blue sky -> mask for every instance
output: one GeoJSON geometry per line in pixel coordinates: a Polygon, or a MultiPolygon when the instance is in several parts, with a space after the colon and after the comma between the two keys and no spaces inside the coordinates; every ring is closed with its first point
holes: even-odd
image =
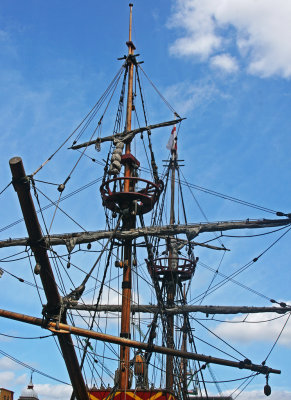
{"type": "MultiPolygon", "coordinates": [[[[185,160],[184,175],[192,183],[276,210],[290,212],[290,105],[291,50],[290,3],[285,0],[222,0],[151,1],[134,1],[133,40],[144,63],[142,67],[179,114],[187,118],[179,134],[179,156],[185,160]]],[[[128,1],[109,0],[105,2],[53,1],[49,2],[2,0],[0,7],[0,141],[1,163],[0,174],[3,187],[10,182],[9,159],[17,154],[23,158],[27,173],[33,172],[72,131],[100,96],[120,67],[118,59],[128,52],[125,43],[128,37],[128,1]]],[[[287,234],[251,272],[240,275],[240,281],[272,298],[288,301],[291,281],[289,271],[290,247],[287,234]]],[[[65,369],[51,339],[36,341],[7,340],[0,336],[0,349],[49,374],[68,382],[65,369]]],[[[253,327],[230,330],[228,324],[213,327],[247,353],[254,355],[253,361],[259,363],[268,352],[284,322],[284,317],[270,325],[258,324],[253,327]]],[[[4,274],[1,280],[1,308],[40,316],[40,310],[33,290],[4,274]]],[[[271,379],[274,399],[291,399],[290,370],[290,329],[288,325],[268,362],[272,367],[282,369],[282,375],[271,379]]],[[[195,192],[209,220],[217,220],[274,217],[268,214],[195,192]]],[[[225,237],[225,246],[233,248],[221,265],[226,275],[256,256],[278,237],[271,234],[269,238],[236,241],[225,237]]],[[[100,212],[98,189],[94,187],[76,200],[69,200],[66,207],[90,230],[99,229],[100,212]]],[[[18,394],[28,381],[29,371],[9,362],[3,357],[0,361],[0,386],[8,386],[18,394]]],[[[250,304],[269,305],[261,299],[237,288],[218,292],[211,296],[208,304],[250,304]]],[[[77,157],[63,152],[39,174],[39,178],[61,183],[77,157]]],[[[1,228],[21,217],[15,193],[11,187],[1,197],[1,228]]],[[[66,389],[35,373],[34,378],[41,399],[66,399],[66,389]]],[[[80,170],[70,181],[69,191],[102,175],[102,168],[83,159],[80,170]]],[[[173,118],[171,114],[146,86],[146,102],[152,123],[173,118]]],[[[9,321],[1,321],[1,332],[17,336],[41,336],[44,332],[9,321]]],[[[153,137],[157,158],[165,159],[169,131],[165,130],[153,137]]],[[[248,394],[238,398],[261,399],[264,380],[259,378],[247,387],[248,394]]],[[[193,222],[205,220],[187,192],[189,220],[193,222]]],[[[2,238],[25,236],[25,227],[21,224],[0,233],[2,238]]],[[[79,229],[60,216],[52,229],[59,232],[79,229]]],[[[219,256],[199,250],[199,258],[216,269],[219,262],[219,256]]],[[[0,264],[11,272],[24,276],[27,260],[13,264],[0,264]]],[[[104,126],[103,135],[111,134],[113,115],[104,126]]],[[[201,272],[201,282],[206,285],[210,276],[201,272]]],[[[106,158],[105,146],[104,151],[96,156],[106,158]]],[[[26,280],[33,280],[29,269],[26,280]]],[[[197,280],[194,290],[201,291],[197,280]]],[[[50,191],[51,197],[56,198],[55,192],[50,191]]]]}

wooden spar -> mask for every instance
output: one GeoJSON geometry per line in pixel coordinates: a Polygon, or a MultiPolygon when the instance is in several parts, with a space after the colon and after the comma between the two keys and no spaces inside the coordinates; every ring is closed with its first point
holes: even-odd
{"type": "MultiPolygon", "coordinates": [[[[87,232],[86,231],[85,237],[81,236],[82,234],[80,231],[80,236],[70,236],[73,235],[79,235],[79,233],[66,234],[62,234],[52,235],[48,240],[48,237],[44,236],[44,243],[47,248],[51,245],[57,246],[58,245],[66,245],[66,240],[77,238],[75,244],[89,243],[100,240],[94,237],[95,232],[87,232]],[[52,244],[50,238],[53,238],[53,242],[52,244]],[[90,235],[87,237],[87,233],[90,235]]],[[[24,246],[26,247],[30,245],[29,238],[20,238],[18,239],[7,239],[0,241],[0,248],[3,248],[19,246],[24,246]]],[[[202,243],[191,241],[192,245],[208,248],[213,250],[224,251],[230,251],[230,249],[225,248],[207,244],[208,243],[202,243]]],[[[188,241],[182,239],[178,241],[185,245],[188,241]]],[[[96,232],[98,236],[99,231],[96,232]]],[[[164,238],[166,239],[166,235],[164,238]]]]}
{"type": "Polygon", "coordinates": [[[77,335],[83,337],[90,338],[119,345],[145,350],[157,353],[181,357],[188,359],[196,360],[201,362],[210,363],[249,370],[267,375],[271,373],[280,374],[280,370],[270,368],[262,365],[252,364],[250,360],[246,360],[238,362],[223,359],[190,352],[183,351],[149,344],[102,333],[88,330],[72,326],[62,323],[59,324],[59,331],[56,322],[49,322],[44,326],[43,320],[39,318],[0,309],[0,317],[8,318],[11,319],[42,327],[48,329],[54,333],[61,332],[67,337],[71,334],[77,335]]]}
{"type": "Polygon", "coordinates": [[[40,276],[47,299],[49,308],[54,310],[58,314],[61,302],[61,300],[50,263],[43,240],[42,233],[35,210],[30,190],[30,183],[29,179],[26,175],[21,157],[15,157],[10,159],[9,163],[12,174],[12,179],[13,185],[18,197],[29,237],[30,246],[33,251],[37,263],[41,265],[40,276]]]}
{"type": "MultiPolygon", "coordinates": [[[[131,289],[132,281],[131,277],[132,259],[132,239],[125,239],[124,249],[122,293],[121,329],[120,336],[123,338],[130,338],[130,317],[131,295],[131,289]]],[[[126,116],[126,130],[131,131],[131,125],[133,102],[133,57],[135,47],[132,41],[132,4],[129,4],[130,10],[129,28],[128,55],[127,59],[128,77],[127,109],[126,116]]],[[[119,384],[119,388],[126,391],[129,387],[130,367],[130,348],[121,344],[120,349],[119,384]]],[[[134,229],[136,222],[136,216],[134,215],[123,216],[123,224],[122,229],[134,229]]],[[[124,174],[125,178],[130,178],[132,175],[132,165],[129,159],[126,160],[124,174]]],[[[133,190],[132,184],[130,179],[124,179],[124,192],[128,192],[133,190]]],[[[131,155],[131,140],[126,143],[125,150],[126,155],[131,155]]]]}
{"type": "MultiPolygon", "coordinates": [[[[12,181],[19,200],[29,237],[30,245],[36,261],[40,266],[40,276],[46,297],[48,302],[46,308],[50,316],[56,317],[60,316],[61,300],[47,253],[45,244],[30,191],[30,183],[29,179],[26,175],[22,161],[20,157],[14,157],[9,161],[12,174],[12,181]]],[[[86,388],[75,351],[71,336],[67,335],[58,334],[58,339],[71,381],[75,395],[78,400],[88,400],[88,397],[86,388]]],[[[61,316],[61,321],[66,323],[66,319],[65,314],[61,316]]]]}
{"type": "MultiPolygon", "coordinates": [[[[167,236],[171,236],[175,234],[182,234],[191,235],[195,237],[202,233],[213,232],[221,232],[230,230],[247,229],[260,229],[282,227],[291,224],[291,218],[287,218],[283,219],[262,219],[252,220],[230,221],[203,223],[196,223],[185,225],[168,225],[156,227],[152,226],[142,228],[140,227],[135,229],[118,231],[115,234],[115,238],[120,240],[131,239],[135,239],[140,237],[144,237],[144,235],[160,237],[167,236]]],[[[76,244],[83,244],[92,242],[111,237],[112,233],[110,230],[105,231],[99,230],[101,231],[83,232],[78,232],[62,234],[51,234],[48,239],[45,235],[44,238],[44,242],[46,246],[65,245],[67,240],[74,239],[76,244]]],[[[29,238],[21,238],[17,239],[8,239],[0,241],[0,248],[19,246],[29,246],[30,244],[29,238]]]]}
{"type": "MultiPolygon", "coordinates": [[[[245,306],[230,306],[186,305],[181,306],[176,306],[172,308],[166,308],[162,310],[164,314],[183,314],[200,312],[206,314],[234,314],[265,313],[271,313],[284,314],[291,311],[291,306],[277,307],[267,307],[245,306]]],[[[97,305],[77,304],[69,303],[67,306],[68,309],[87,311],[108,312],[121,312],[121,305],[117,305],[103,304],[96,306],[97,305]]],[[[131,313],[151,313],[155,314],[161,312],[159,307],[156,305],[138,305],[131,305],[131,313]]]]}
{"type": "Polygon", "coordinates": [[[96,140],[85,142],[81,144],[71,146],[70,149],[76,150],[81,148],[91,146],[89,145],[94,145],[98,142],[101,143],[109,141],[119,140],[123,142],[131,141],[134,137],[136,134],[141,133],[145,131],[151,131],[158,128],[169,126],[176,124],[187,118],[176,118],[178,119],[163,122],[161,123],[154,124],[132,130],[126,130],[125,132],[121,133],[117,133],[117,134],[99,138],[96,140]]]}

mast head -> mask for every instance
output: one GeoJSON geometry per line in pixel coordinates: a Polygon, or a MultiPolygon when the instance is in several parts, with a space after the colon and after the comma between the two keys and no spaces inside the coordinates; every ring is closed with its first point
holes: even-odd
{"type": "Polygon", "coordinates": [[[129,3],[130,10],[130,14],[129,29],[129,42],[133,41],[132,40],[132,10],[133,4],[131,3],[129,3]]]}
{"type": "Polygon", "coordinates": [[[132,40],[132,10],[133,4],[131,3],[129,4],[130,10],[129,27],[129,39],[126,43],[128,47],[128,54],[130,55],[134,53],[134,51],[136,48],[133,43],[132,40]]]}

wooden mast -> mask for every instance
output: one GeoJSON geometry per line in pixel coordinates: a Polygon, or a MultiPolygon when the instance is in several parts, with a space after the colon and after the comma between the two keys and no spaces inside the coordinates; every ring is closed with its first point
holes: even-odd
{"type": "MultiPolygon", "coordinates": [[[[175,173],[176,169],[177,157],[176,149],[171,148],[171,158],[170,162],[171,174],[171,194],[170,217],[170,225],[174,225],[175,221],[175,173]]],[[[169,273],[168,277],[167,286],[167,307],[170,308],[174,306],[174,302],[176,291],[176,283],[174,278],[174,274],[169,273]]],[[[173,367],[173,356],[168,355],[166,361],[166,389],[171,390],[173,389],[174,378],[173,367]]],[[[174,347],[174,315],[167,315],[167,347],[173,349],[174,347]]],[[[170,271],[174,271],[176,265],[175,254],[173,254],[172,242],[169,242],[169,265],[170,271]]]]}
{"type": "MultiPolygon", "coordinates": [[[[124,247],[123,272],[122,293],[121,331],[120,333],[120,337],[130,339],[130,317],[131,295],[131,274],[132,252],[132,240],[125,240],[124,247]]],[[[129,4],[130,9],[129,32],[129,41],[126,43],[128,47],[127,67],[128,69],[128,87],[127,102],[126,125],[126,131],[131,131],[132,105],[133,77],[133,56],[135,47],[132,41],[132,9],[133,5],[129,4]]],[[[120,389],[126,391],[129,387],[130,359],[130,348],[125,346],[120,346],[120,354],[119,383],[120,389]]],[[[136,220],[135,214],[123,215],[123,225],[122,229],[126,230],[135,228],[136,220]]],[[[132,168],[130,159],[125,158],[125,178],[128,178],[132,176],[132,168]]],[[[132,190],[130,179],[124,179],[124,192],[128,192],[132,190]]],[[[126,143],[125,154],[129,156],[131,153],[131,142],[126,143]]]]}
{"type": "MultiPolygon", "coordinates": [[[[182,385],[181,385],[185,395],[187,394],[187,359],[183,358],[181,360],[181,366],[182,376],[181,381],[182,385]]],[[[183,317],[182,335],[182,344],[181,349],[183,352],[187,352],[187,319],[185,313],[183,317]]],[[[184,302],[186,302],[186,286],[184,283],[183,292],[184,302]]]]}

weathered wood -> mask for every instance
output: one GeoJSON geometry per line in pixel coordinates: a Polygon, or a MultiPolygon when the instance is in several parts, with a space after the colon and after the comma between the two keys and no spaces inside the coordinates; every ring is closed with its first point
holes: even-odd
{"type": "Polygon", "coordinates": [[[35,257],[36,262],[41,266],[40,271],[40,276],[44,290],[48,303],[48,307],[57,311],[59,310],[61,304],[61,300],[50,263],[45,247],[43,245],[43,238],[41,229],[30,191],[30,185],[29,180],[26,175],[22,160],[20,157],[13,157],[9,162],[10,167],[12,174],[12,181],[18,197],[24,220],[29,237],[29,241],[35,257]]]}
{"type": "MultiPolygon", "coordinates": [[[[40,265],[40,276],[44,290],[48,303],[45,309],[50,313],[50,317],[56,316],[60,313],[61,303],[61,299],[47,252],[43,244],[44,240],[42,234],[41,229],[30,191],[30,184],[25,172],[21,157],[13,157],[9,162],[12,174],[12,182],[18,197],[27,230],[31,247],[33,251],[36,262],[40,265]]],[[[60,346],[67,368],[74,391],[77,400],[88,400],[88,396],[86,387],[79,365],[78,359],[74,347],[71,335],[65,335],[59,334],[58,338],[60,346]]],[[[66,315],[60,315],[62,322],[66,323],[66,315]]]]}
{"type": "MultiPolygon", "coordinates": [[[[224,247],[220,247],[208,244],[209,243],[202,243],[191,240],[191,242],[193,245],[207,248],[214,250],[223,251],[229,251],[231,250],[223,246],[224,247]]],[[[180,250],[188,244],[189,244],[189,240],[182,239],[178,238],[174,239],[176,240],[178,247],[177,245],[177,250],[180,250]]],[[[159,236],[162,238],[167,239],[167,236],[159,236]]]]}
{"type": "MultiPolygon", "coordinates": [[[[115,233],[115,238],[120,240],[131,239],[136,239],[145,235],[161,237],[182,234],[186,234],[190,240],[202,233],[211,232],[220,232],[229,230],[248,229],[257,229],[285,226],[291,224],[291,218],[286,218],[284,219],[264,219],[254,220],[232,221],[227,221],[208,223],[202,223],[183,225],[169,225],[156,227],[150,226],[151,227],[138,228],[126,231],[122,231],[120,230],[115,233]]],[[[64,245],[73,238],[75,244],[84,244],[108,238],[112,235],[112,231],[101,231],[79,232],[50,235],[49,238],[44,235],[44,242],[46,246],[64,245]]],[[[20,238],[18,239],[8,239],[0,241],[0,248],[18,246],[30,246],[29,238],[20,238]]]]}
{"type": "Polygon", "coordinates": [[[0,316],[38,326],[48,329],[55,333],[59,332],[63,334],[68,333],[109,343],[117,344],[122,346],[131,347],[152,352],[186,358],[203,362],[243,369],[259,372],[266,375],[271,373],[280,374],[280,370],[273,369],[266,366],[254,364],[249,360],[237,362],[190,352],[178,350],[146,343],[136,341],[124,338],[84,329],[61,323],[57,324],[54,322],[48,322],[44,327],[42,319],[5,310],[0,309],[0,316]]]}
{"type": "Polygon", "coordinates": [[[127,142],[132,140],[136,134],[141,133],[145,131],[150,131],[154,129],[173,125],[178,123],[185,119],[186,118],[179,118],[179,119],[168,121],[161,123],[150,125],[132,130],[129,130],[122,133],[117,133],[117,134],[99,138],[98,139],[82,143],[83,144],[75,145],[71,146],[70,149],[76,150],[82,148],[90,146],[96,144],[97,142],[102,143],[104,142],[118,140],[123,142],[127,142]]]}
{"type": "MultiPolygon", "coordinates": [[[[124,264],[122,280],[121,308],[120,336],[130,338],[131,327],[130,322],[130,311],[132,282],[132,240],[126,240],[122,248],[123,256],[122,260],[124,264]]],[[[132,112],[133,106],[133,85],[134,65],[132,61],[132,57],[135,49],[132,42],[132,4],[130,4],[130,20],[128,48],[128,59],[127,63],[128,75],[128,82],[126,116],[126,133],[131,131],[132,112]]],[[[129,388],[128,370],[130,369],[130,347],[123,346],[121,345],[119,349],[119,376],[117,383],[120,390],[126,392],[129,388]]],[[[132,163],[125,162],[124,169],[124,178],[125,176],[123,191],[125,193],[130,191],[130,180],[125,178],[132,178],[132,163]]],[[[123,226],[126,229],[133,229],[136,225],[136,215],[123,217],[123,226]]],[[[126,142],[125,149],[125,155],[130,156],[131,154],[131,143],[133,136],[126,142]]]]}
{"type": "MultiPolygon", "coordinates": [[[[197,305],[186,305],[178,307],[176,306],[172,308],[165,308],[162,313],[173,314],[183,314],[199,312],[206,314],[236,314],[243,313],[241,314],[258,313],[271,313],[284,314],[291,311],[291,306],[281,307],[271,307],[237,306],[219,306],[197,305]]],[[[121,305],[116,305],[100,304],[96,309],[96,305],[78,304],[69,304],[67,308],[82,311],[112,312],[121,312],[121,305]]],[[[159,307],[156,305],[131,305],[131,312],[148,313],[154,313],[154,314],[159,312],[159,307]]]]}

